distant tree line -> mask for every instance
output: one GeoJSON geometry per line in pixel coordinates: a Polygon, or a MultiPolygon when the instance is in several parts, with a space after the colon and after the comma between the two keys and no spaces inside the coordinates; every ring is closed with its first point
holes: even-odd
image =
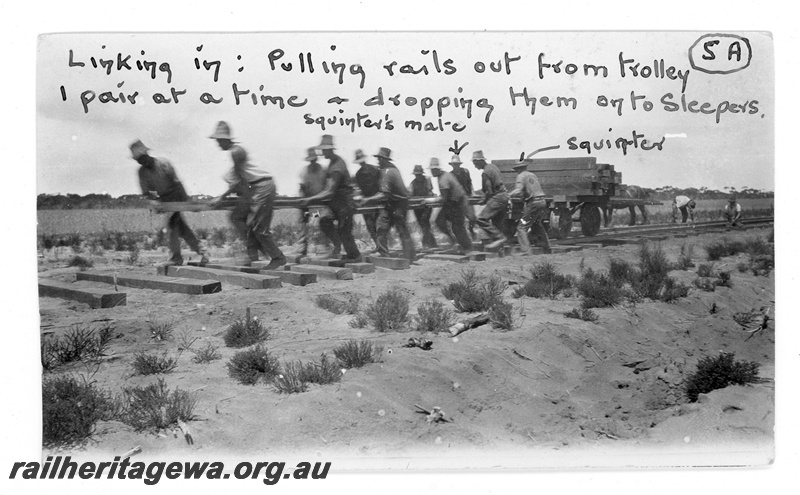
{"type": "MultiPolygon", "coordinates": [[[[148,208],[148,201],[135,194],[124,195],[114,198],[107,194],[89,194],[84,196],[76,194],[39,194],[37,198],[37,210],[92,209],[117,209],[148,208]]],[[[696,199],[728,199],[733,193],[739,198],[773,198],[775,193],[746,187],[739,189],[732,187],[726,187],[721,191],[704,187],[698,188],[678,188],[670,186],[665,186],[654,189],[646,188],[652,200],[670,200],[676,196],[683,195],[696,199]]],[[[200,201],[208,201],[214,197],[206,195],[195,195],[190,199],[200,201]]]]}
{"type": "Polygon", "coordinates": [[[650,193],[650,198],[654,200],[672,200],[675,196],[683,195],[695,199],[727,199],[733,196],[742,199],[769,198],[774,198],[774,192],[745,187],[738,189],[734,187],[724,187],[722,191],[705,187],[697,188],[678,188],[671,186],[664,186],[654,189],[646,188],[646,191],[650,193]]]}

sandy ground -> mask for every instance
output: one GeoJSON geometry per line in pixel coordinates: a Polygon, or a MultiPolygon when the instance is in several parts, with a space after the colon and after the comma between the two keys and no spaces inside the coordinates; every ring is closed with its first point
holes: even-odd
{"type": "MultiPolygon", "coordinates": [[[[689,296],[671,304],[647,301],[631,306],[595,310],[601,318],[595,323],[565,318],[562,313],[580,305],[578,296],[549,299],[511,298],[513,285],[506,290],[507,300],[515,304],[519,324],[511,332],[485,325],[452,337],[445,333],[425,336],[434,342],[432,351],[402,347],[415,332],[378,333],[373,330],[350,328],[348,315],[336,316],[314,305],[317,294],[350,292],[370,301],[391,287],[398,287],[411,297],[411,313],[428,298],[444,300],[440,288],[459,278],[466,265],[422,259],[408,271],[382,270],[347,281],[322,280],[306,287],[287,285],[275,290],[248,290],[225,284],[221,293],[197,296],[127,288],[128,306],[94,310],[83,304],[52,298],[39,298],[43,338],[61,335],[73,324],[97,325],[113,322],[112,358],[105,361],[94,376],[98,385],[116,394],[124,387],[153,383],[156,376],[133,376],[131,362],[136,351],[177,353],[178,342],[152,340],[146,318],[176,319],[175,336],[188,329],[198,338],[195,349],[210,341],[219,344],[223,358],[208,364],[194,364],[191,351],[180,355],[177,370],[163,376],[170,387],[197,392],[196,420],[189,423],[195,443],[191,446],[172,432],[137,433],[119,422],[101,422],[93,439],[71,455],[93,457],[117,455],[139,445],[141,460],[179,455],[183,459],[229,456],[239,459],[287,456],[338,460],[339,469],[476,467],[762,465],[773,459],[774,391],[774,325],[750,339],[732,319],[733,313],[774,305],[774,275],[758,277],[736,271],[737,257],[717,261],[714,268],[732,271],[733,286],[706,293],[693,288],[689,296]],[[304,394],[280,395],[267,385],[243,386],[228,376],[225,365],[237,350],[225,347],[221,337],[234,318],[243,316],[247,307],[270,327],[269,350],[283,361],[313,361],[348,339],[367,339],[384,348],[381,362],[346,372],[339,384],[311,387],[304,394]],[[689,405],[683,395],[682,383],[700,359],[723,351],[761,364],[763,383],[714,391],[689,405]],[[440,406],[451,423],[429,424],[413,405],[440,406]],[[712,315],[708,310],[715,302],[719,311],[712,315]]],[[[481,274],[497,274],[510,284],[524,282],[531,265],[546,259],[564,273],[579,274],[579,265],[604,270],[610,257],[635,260],[636,244],[536,257],[513,256],[469,264],[481,274]]],[[[152,263],[166,261],[166,253],[151,254],[136,267],[122,261],[126,253],[109,253],[97,260],[94,269],[147,274],[156,273],[152,263]]],[[[670,260],[676,260],[682,244],[694,244],[695,263],[703,261],[703,246],[724,234],[703,234],[697,237],[661,242],[670,260]]],[[[72,282],[76,268],[66,268],[63,255],[60,261],[40,259],[39,276],[72,282]]],[[[766,228],[723,235],[740,238],[769,234],[766,228]]],[[[694,271],[673,271],[672,275],[687,284],[697,277],[694,271]]]]}

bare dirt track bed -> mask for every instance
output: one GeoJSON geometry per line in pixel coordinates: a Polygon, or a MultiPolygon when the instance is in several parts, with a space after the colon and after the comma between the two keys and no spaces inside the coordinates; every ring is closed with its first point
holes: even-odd
{"type": "MultiPolygon", "coordinates": [[[[193,363],[191,351],[180,354],[176,371],[163,375],[170,387],[197,392],[196,420],[189,423],[195,444],[187,445],[182,436],[168,432],[137,433],[118,421],[100,423],[91,442],[70,452],[79,456],[118,455],[140,444],[144,456],[198,458],[217,455],[273,457],[286,453],[353,460],[354,468],[365,458],[414,459],[453,460],[453,464],[495,465],[488,453],[530,466],[542,465],[543,454],[584,452],[583,465],[607,465],[609,452],[668,453],[758,451],[768,460],[772,457],[774,414],[774,325],[750,338],[731,317],[736,313],[775,305],[774,277],[737,272],[736,266],[743,258],[729,257],[715,263],[715,269],[732,271],[732,287],[718,287],[713,293],[696,290],[674,303],[648,301],[595,311],[600,319],[594,323],[565,318],[563,313],[581,305],[578,295],[554,299],[511,298],[514,283],[524,282],[532,265],[547,259],[563,273],[579,274],[580,266],[606,271],[609,258],[635,259],[638,245],[627,245],[544,256],[512,256],[469,264],[480,274],[497,274],[510,284],[505,300],[513,302],[519,323],[511,332],[485,325],[452,337],[446,333],[425,336],[434,342],[432,351],[402,347],[415,332],[378,333],[368,328],[351,328],[349,315],[334,315],[314,305],[316,295],[347,291],[370,301],[393,286],[410,295],[412,315],[420,303],[432,298],[445,302],[441,287],[459,279],[466,265],[421,260],[409,270],[382,270],[347,281],[321,280],[304,288],[287,284],[276,290],[249,290],[227,285],[217,294],[187,295],[127,288],[127,306],[101,310],[61,299],[39,298],[44,339],[64,334],[74,323],[89,326],[113,322],[112,358],[104,360],[94,377],[99,386],[116,394],[123,387],[153,383],[156,376],[132,376],[132,356],[139,351],[177,353],[177,342],[152,340],[146,318],[176,319],[175,335],[186,329],[199,337],[195,349],[208,340],[219,345],[223,358],[207,364],[193,363]],[[303,394],[278,394],[269,385],[242,386],[227,375],[226,364],[237,350],[225,347],[221,337],[233,319],[244,316],[247,307],[267,325],[273,337],[266,345],[281,361],[313,361],[349,339],[366,339],[385,348],[380,362],[346,372],[338,385],[312,386],[303,394]],[[683,382],[701,358],[722,352],[761,364],[762,383],[716,390],[689,405],[683,393],[683,382]],[[451,422],[430,424],[414,405],[441,407],[451,422]]],[[[660,244],[673,262],[684,244],[694,245],[694,263],[705,262],[704,245],[725,236],[734,239],[768,235],[769,228],[664,241],[660,244]]],[[[63,262],[41,264],[39,276],[72,282],[76,268],[65,269],[63,262]]],[[[153,275],[154,266],[131,266],[109,259],[94,268],[153,275]]],[[[698,276],[693,269],[670,273],[688,285],[698,276]]],[[[411,467],[431,467],[419,462],[411,467]]]]}

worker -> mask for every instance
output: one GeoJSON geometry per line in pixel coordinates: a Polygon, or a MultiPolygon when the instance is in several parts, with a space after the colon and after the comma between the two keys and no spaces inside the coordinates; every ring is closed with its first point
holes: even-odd
{"type": "Polygon", "coordinates": [[[248,259],[244,260],[246,265],[259,260],[259,251],[269,257],[271,262],[264,268],[274,270],[286,263],[285,257],[273,238],[270,229],[273,216],[273,206],[276,195],[276,187],[272,176],[267,172],[259,168],[251,161],[247,151],[233,140],[230,127],[225,121],[220,121],[210,138],[215,139],[222,150],[230,152],[234,165],[224,177],[229,186],[223,194],[212,201],[212,205],[217,206],[229,195],[235,192],[239,199],[231,218],[235,228],[246,245],[248,259]]]}
{"type": "Polygon", "coordinates": [[[474,195],[474,191],[471,176],[468,170],[462,167],[462,162],[459,155],[454,155],[451,160],[450,164],[452,168],[452,173],[462,187],[467,197],[467,200],[465,214],[469,222],[469,232],[474,242],[478,239],[474,229],[477,219],[473,205],[468,200],[468,199],[474,195]]]}
{"type": "MultiPolygon", "coordinates": [[[[433,157],[430,162],[429,168],[433,176],[437,178],[440,195],[442,202],[442,206],[435,220],[438,229],[448,237],[454,249],[454,254],[465,254],[472,250],[472,242],[465,226],[466,208],[468,204],[468,198],[464,189],[453,173],[442,170],[438,158],[433,157]]],[[[454,154],[453,161],[458,157],[454,154]]]]}
{"type": "MultiPolygon", "coordinates": [[[[321,192],[325,188],[326,178],[326,173],[323,167],[318,161],[318,156],[316,148],[312,147],[307,150],[306,160],[308,164],[305,168],[301,177],[300,188],[301,197],[311,197],[321,192]]],[[[308,247],[311,235],[311,231],[314,224],[317,223],[320,216],[320,212],[323,208],[318,207],[316,208],[301,208],[301,212],[300,219],[302,231],[300,256],[306,256],[308,252],[308,247]]]]}
{"type": "Polygon", "coordinates": [[[672,222],[677,224],[678,212],[680,212],[682,219],[682,223],[686,223],[688,217],[690,225],[694,226],[694,210],[696,206],[696,202],[687,196],[683,195],[679,195],[674,198],[672,206],[673,212],[672,222]]]}
{"type": "MultiPolygon", "coordinates": [[[[130,146],[132,158],[139,163],[138,176],[143,195],[148,199],[164,202],[184,202],[190,200],[181,181],[179,180],[171,163],[167,159],[152,157],[149,153],[150,149],[139,140],[135,140],[130,146]]],[[[201,257],[200,264],[205,265],[208,261],[208,256],[195,235],[183,218],[179,211],[170,214],[167,223],[171,258],[167,265],[183,265],[181,250],[181,237],[185,240],[189,247],[201,257]]]]}
{"type": "MultiPolygon", "coordinates": [[[[372,196],[378,193],[380,188],[381,170],[376,166],[372,165],[367,162],[367,158],[362,149],[355,150],[355,157],[354,162],[360,166],[359,170],[355,174],[355,182],[362,197],[367,197],[372,196]]],[[[365,225],[370,236],[375,244],[375,251],[378,252],[377,227],[378,211],[364,211],[362,215],[365,225]]]]}
{"type": "Polygon", "coordinates": [[[320,220],[320,227],[333,245],[333,251],[325,258],[339,258],[342,245],[346,252],[348,262],[361,262],[361,256],[352,233],[355,204],[353,200],[353,188],[351,184],[351,177],[344,161],[340,156],[334,153],[333,135],[323,135],[321,143],[317,148],[329,162],[326,174],[326,186],[323,191],[313,196],[301,199],[301,206],[307,207],[311,202],[328,202],[328,207],[320,220]]]}
{"type": "Polygon", "coordinates": [[[739,221],[741,218],[741,205],[737,201],[736,196],[730,196],[728,203],[724,208],[724,213],[728,223],[728,228],[735,228],[740,226],[739,221]]]}
{"type": "Polygon", "coordinates": [[[484,236],[484,240],[489,241],[485,247],[490,250],[498,249],[508,241],[506,237],[499,229],[505,215],[508,204],[508,193],[503,183],[501,174],[497,166],[487,161],[484,156],[482,151],[474,151],[472,161],[476,168],[482,171],[482,189],[485,197],[482,202],[485,206],[478,216],[476,221],[484,236]]]}
{"type": "Polygon", "coordinates": [[[517,225],[517,239],[524,255],[532,254],[528,234],[528,228],[541,240],[544,252],[549,254],[551,250],[548,234],[543,222],[549,218],[549,212],[542,187],[538,178],[535,174],[527,170],[529,162],[523,156],[513,167],[514,171],[518,173],[514,189],[509,193],[509,197],[514,198],[518,197],[523,198],[524,202],[523,214],[517,225]]]}
{"type": "MultiPolygon", "coordinates": [[[[422,234],[422,244],[424,248],[433,248],[437,247],[437,243],[431,228],[431,218],[433,207],[426,205],[415,207],[413,211],[422,234]]],[[[422,165],[415,165],[413,171],[414,179],[410,182],[411,197],[433,197],[434,195],[430,177],[425,177],[422,165]]]]}
{"type": "Polygon", "coordinates": [[[384,200],[384,208],[380,210],[377,225],[378,249],[380,256],[389,257],[388,234],[391,228],[395,228],[401,240],[404,257],[411,262],[417,261],[413,242],[411,238],[406,219],[409,201],[409,194],[399,171],[392,161],[390,148],[381,147],[376,156],[381,172],[380,191],[374,195],[363,198],[362,205],[384,200]]]}

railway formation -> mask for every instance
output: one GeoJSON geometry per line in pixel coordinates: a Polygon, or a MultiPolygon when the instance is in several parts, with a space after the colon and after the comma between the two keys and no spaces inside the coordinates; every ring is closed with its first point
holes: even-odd
{"type": "MultiPolygon", "coordinates": [[[[354,274],[367,275],[379,269],[398,270],[411,269],[412,263],[405,258],[367,256],[362,263],[352,263],[335,259],[317,260],[307,257],[297,258],[279,270],[265,270],[266,262],[256,262],[251,266],[239,266],[229,261],[211,263],[201,267],[195,261],[186,266],[157,266],[155,275],[120,274],[114,271],[85,271],[76,273],[76,283],[39,278],[39,297],[55,297],[83,302],[94,308],[108,308],[127,304],[127,295],[118,288],[125,287],[191,294],[210,294],[222,291],[225,284],[252,289],[276,289],[285,284],[303,286],[325,279],[340,281],[354,280],[354,274]]],[[[595,249],[622,244],[652,242],[675,238],[694,236],[704,233],[726,231],[726,222],[697,222],[693,227],[685,224],[665,224],[612,227],[594,236],[581,236],[552,241],[552,254],[585,249],[595,249]]],[[[418,259],[458,263],[480,262],[511,255],[515,252],[517,246],[506,246],[495,252],[483,250],[481,244],[474,244],[475,250],[465,255],[449,254],[447,249],[424,249],[418,255],[418,259]]],[[[772,225],[774,221],[772,217],[743,219],[741,230],[772,225]]]]}

